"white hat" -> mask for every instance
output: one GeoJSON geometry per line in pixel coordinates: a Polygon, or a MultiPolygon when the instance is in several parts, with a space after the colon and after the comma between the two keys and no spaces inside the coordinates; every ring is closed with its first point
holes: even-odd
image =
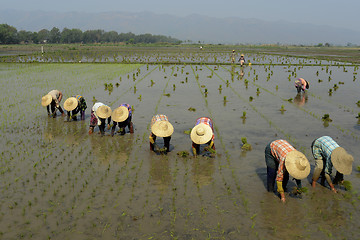
{"type": "Polygon", "coordinates": [[[52,96],[50,94],[46,94],[46,95],[42,97],[41,102],[42,106],[46,107],[47,106],[52,102],[52,96]]]}
{"type": "Polygon", "coordinates": [[[213,132],[210,126],[206,124],[202,123],[200,123],[194,127],[191,131],[190,136],[192,141],[197,144],[204,144],[210,141],[213,135],[213,132]]]}
{"type": "Polygon", "coordinates": [[[286,157],[285,160],[285,166],[290,175],[296,179],[303,179],[307,177],[309,175],[310,171],[310,164],[308,160],[304,154],[296,150],[292,150],[294,151],[289,152],[286,157]]]}
{"type": "Polygon", "coordinates": [[[347,175],[351,174],[352,170],[352,164],[354,160],[353,156],[347,153],[345,149],[341,147],[338,147],[334,149],[331,154],[331,161],[336,170],[341,173],[345,175],[347,175]]]}
{"type": "Polygon", "coordinates": [[[67,99],[66,99],[64,103],[64,109],[67,111],[71,111],[75,109],[78,105],[78,101],[75,97],[71,97],[67,99]]]}
{"type": "Polygon", "coordinates": [[[121,106],[117,108],[113,111],[111,116],[113,121],[117,122],[121,122],[125,121],[128,117],[129,116],[129,112],[128,108],[124,106],[121,106]]]}
{"type": "Polygon", "coordinates": [[[97,116],[100,118],[101,118],[105,119],[110,117],[112,112],[111,108],[105,105],[101,105],[96,111],[97,116]]]}
{"type": "MultiPolygon", "coordinates": [[[[151,129],[152,133],[159,137],[167,137],[171,136],[174,131],[174,129],[172,125],[169,121],[165,120],[157,120],[159,121],[155,121],[151,127],[151,129]]],[[[158,116],[159,115],[153,117],[153,118],[158,116]]]]}

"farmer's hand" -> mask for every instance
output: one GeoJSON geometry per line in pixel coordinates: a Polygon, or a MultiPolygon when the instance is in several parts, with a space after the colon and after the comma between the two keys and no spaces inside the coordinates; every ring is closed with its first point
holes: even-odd
{"type": "Polygon", "coordinates": [[[280,193],[281,197],[281,200],[284,204],[286,202],[285,198],[285,194],[284,193],[280,193]]]}
{"type": "Polygon", "coordinates": [[[330,189],[335,193],[337,193],[337,190],[333,187],[330,189]]]}

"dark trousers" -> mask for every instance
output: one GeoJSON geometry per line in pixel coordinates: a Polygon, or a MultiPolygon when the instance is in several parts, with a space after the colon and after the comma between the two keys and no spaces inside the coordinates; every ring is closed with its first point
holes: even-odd
{"type": "MultiPolygon", "coordinates": [[[[279,166],[279,162],[277,160],[271,153],[270,143],[266,146],[265,151],[265,160],[267,167],[267,189],[269,192],[273,192],[275,188],[275,184],[278,166],[279,166]]],[[[284,171],[283,176],[283,180],[282,184],[284,191],[286,191],[286,187],[289,179],[289,175],[287,171],[284,171]]]]}
{"type": "MultiPolygon", "coordinates": [[[[169,152],[169,151],[171,136],[167,137],[163,137],[164,144],[164,148],[165,147],[167,152],[169,152]]],[[[153,151],[155,151],[154,146],[155,145],[150,142],[150,149],[153,151]]],[[[156,136],[155,135],[151,133],[152,135],[152,137],[155,143],[156,140],[156,136]]]]}
{"type": "MultiPolygon", "coordinates": [[[[277,169],[272,169],[274,168],[267,167],[267,189],[269,192],[273,192],[275,189],[275,182],[277,173],[277,169]]],[[[289,175],[288,172],[284,172],[282,185],[284,190],[285,191],[286,191],[286,187],[289,179],[289,175]]]]}

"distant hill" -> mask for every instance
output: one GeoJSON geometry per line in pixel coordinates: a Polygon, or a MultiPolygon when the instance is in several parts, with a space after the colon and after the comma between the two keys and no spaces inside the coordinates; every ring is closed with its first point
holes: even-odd
{"type": "Polygon", "coordinates": [[[263,43],[298,44],[312,44],[325,43],[345,45],[349,43],[360,45],[360,32],[349,30],[345,28],[338,28],[313,24],[305,24],[293,22],[279,21],[273,22],[256,19],[247,19],[238,17],[224,18],[217,18],[194,14],[184,17],[162,14],[156,14],[149,12],[132,13],[128,12],[106,12],[100,13],[68,12],[64,13],[58,12],[30,11],[4,10],[0,10],[0,23],[6,23],[17,28],[18,30],[37,31],[44,29],[51,30],[54,26],[61,30],[64,28],[78,28],[84,31],[89,30],[102,29],[106,31],[114,30],[120,33],[131,32],[137,34],[149,33],[170,36],[184,41],[189,40],[195,42],[237,44],[238,43],[250,43],[254,44],[263,43]]]}

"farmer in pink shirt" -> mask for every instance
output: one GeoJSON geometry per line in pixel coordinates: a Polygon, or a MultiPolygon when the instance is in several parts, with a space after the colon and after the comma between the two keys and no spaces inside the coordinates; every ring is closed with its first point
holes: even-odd
{"type": "Polygon", "coordinates": [[[295,86],[297,90],[298,93],[302,92],[301,91],[301,90],[305,92],[305,89],[309,89],[309,84],[306,80],[302,78],[297,78],[299,79],[295,80],[295,86]]]}

